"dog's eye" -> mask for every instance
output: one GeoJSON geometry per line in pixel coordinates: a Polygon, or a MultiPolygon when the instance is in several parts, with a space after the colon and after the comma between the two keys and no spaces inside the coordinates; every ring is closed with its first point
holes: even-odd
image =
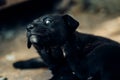
{"type": "Polygon", "coordinates": [[[48,19],[46,19],[45,22],[46,26],[47,25],[51,24],[52,20],[48,19]]]}
{"type": "Polygon", "coordinates": [[[46,20],[45,23],[46,24],[50,24],[52,22],[50,20],[46,20]]]}

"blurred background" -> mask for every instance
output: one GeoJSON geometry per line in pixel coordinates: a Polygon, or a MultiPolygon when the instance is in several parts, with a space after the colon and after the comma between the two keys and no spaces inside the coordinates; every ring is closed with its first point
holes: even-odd
{"type": "Polygon", "coordinates": [[[16,69],[13,67],[13,63],[20,61],[28,60],[33,58],[38,57],[38,55],[34,48],[30,49],[27,49],[26,42],[26,25],[32,21],[32,20],[37,18],[47,13],[56,12],[65,13],[69,14],[74,17],[74,18],[80,22],[80,25],[78,29],[77,29],[79,32],[92,34],[94,35],[98,35],[109,38],[116,41],[120,42],[120,0],[0,0],[0,76],[0,80],[5,80],[1,78],[6,78],[9,80],[47,80],[52,76],[49,70],[45,69],[46,68],[34,69],[28,69],[24,70],[16,69]]]}

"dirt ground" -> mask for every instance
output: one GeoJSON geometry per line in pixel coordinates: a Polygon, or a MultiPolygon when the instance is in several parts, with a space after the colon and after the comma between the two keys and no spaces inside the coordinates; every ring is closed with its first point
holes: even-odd
{"type": "MultiPolygon", "coordinates": [[[[52,76],[49,70],[44,68],[36,69],[28,69],[24,70],[16,69],[13,67],[13,63],[19,61],[31,59],[39,56],[36,52],[34,48],[30,49],[27,49],[26,44],[26,39],[25,30],[22,31],[17,35],[18,36],[11,40],[1,40],[0,46],[0,80],[2,80],[1,78],[4,77],[5,77],[9,80],[47,80],[52,76]]],[[[82,13],[76,12],[77,10],[77,8],[72,11],[68,13],[75,17],[75,19],[77,19],[80,23],[80,27],[79,25],[78,31],[86,33],[95,34],[93,35],[98,35],[110,38],[119,42],[120,42],[120,15],[114,16],[115,15],[109,16],[105,14],[99,13],[101,14],[95,14],[89,13],[91,14],[86,13],[82,13]]]]}
{"type": "Polygon", "coordinates": [[[26,37],[24,33],[26,32],[19,34],[18,37],[15,37],[17,38],[11,41],[7,41],[3,43],[2,48],[1,47],[0,49],[2,49],[2,52],[0,56],[0,77],[1,75],[0,80],[1,80],[1,77],[5,77],[9,79],[7,80],[48,80],[51,76],[52,78],[52,76],[49,70],[45,68],[35,69],[23,69],[25,70],[16,69],[13,67],[13,63],[17,62],[18,61],[22,61],[31,59],[37,57],[39,57],[34,49],[35,48],[29,49],[27,49],[26,45],[26,41],[25,37],[26,37]]]}

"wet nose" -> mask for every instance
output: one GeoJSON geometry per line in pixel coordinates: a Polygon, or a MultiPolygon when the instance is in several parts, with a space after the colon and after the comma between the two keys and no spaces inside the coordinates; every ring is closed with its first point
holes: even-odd
{"type": "Polygon", "coordinates": [[[33,29],[34,29],[34,25],[30,24],[31,25],[28,25],[26,29],[29,31],[33,29]]]}

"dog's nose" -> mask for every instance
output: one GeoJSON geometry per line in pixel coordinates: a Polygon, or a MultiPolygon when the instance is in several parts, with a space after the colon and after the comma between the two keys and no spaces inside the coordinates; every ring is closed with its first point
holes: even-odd
{"type": "Polygon", "coordinates": [[[35,26],[31,24],[27,26],[27,30],[29,31],[33,29],[34,27],[35,26]]]}

